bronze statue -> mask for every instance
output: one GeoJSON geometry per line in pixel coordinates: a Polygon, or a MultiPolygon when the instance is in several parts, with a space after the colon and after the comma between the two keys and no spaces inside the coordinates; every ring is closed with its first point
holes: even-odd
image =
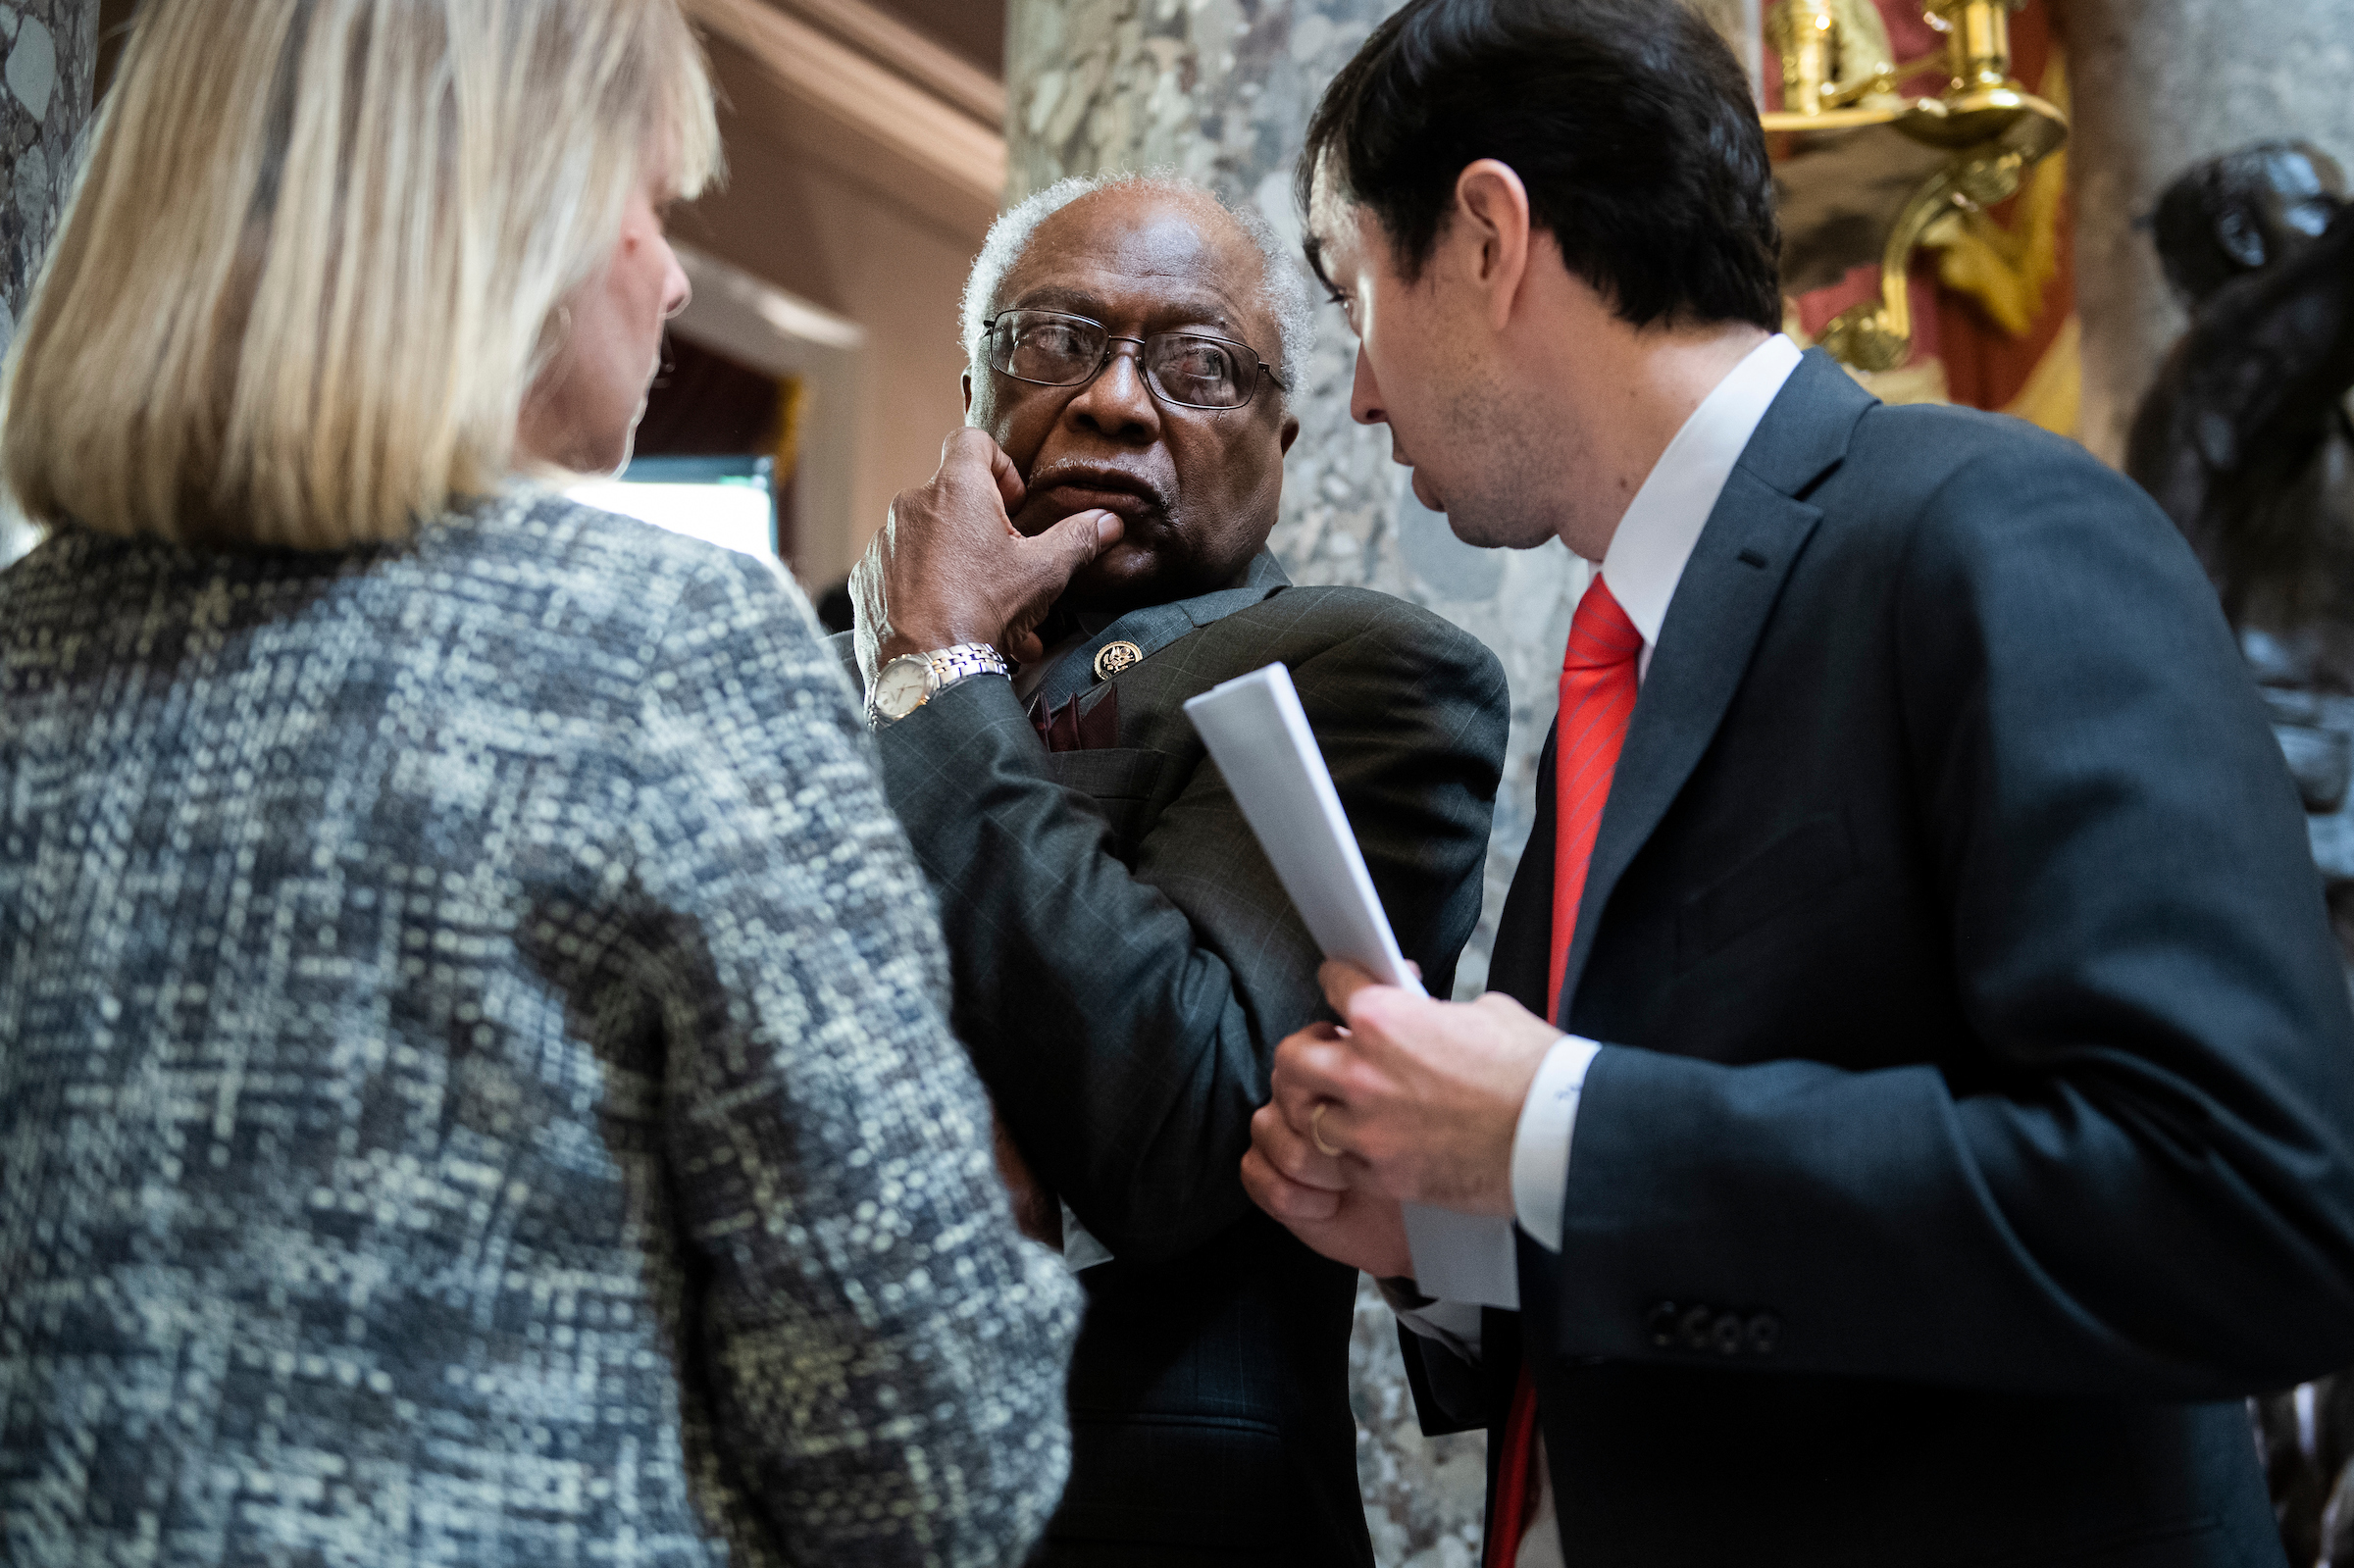
{"type": "MultiPolygon", "coordinates": [[[[2127,471],[2157,498],[2194,545],[2254,666],[2301,795],[2340,938],[2354,956],[2354,210],[2337,165],[2307,143],[2271,141],[2194,166],[2166,190],[2152,221],[2166,275],[2192,313],[2192,326],[2166,361],[2132,427],[2127,471]]],[[[2354,1560],[2354,1507],[2332,1497],[2354,1499],[2354,1372],[2254,1401],[2257,1429],[2285,1547],[2295,1568],[2354,1560]]]]}
{"type": "Polygon", "coordinates": [[[2167,188],[2155,215],[2156,241],[2169,278],[2192,312],[2192,325],[2164,366],[2130,431],[2126,467],[2185,531],[2216,582],[2229,620],[2245,634],[2267,684],[2354,694],[2354,430],[2345,402],[2354,381],[2354,221],[2338,166],[2308,143],[2269,142],[2195,166],[2167,188]]]}

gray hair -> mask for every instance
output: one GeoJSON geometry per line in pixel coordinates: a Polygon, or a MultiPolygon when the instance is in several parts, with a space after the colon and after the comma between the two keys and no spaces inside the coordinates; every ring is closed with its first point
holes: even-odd
{"type": "Polygon", "coordinates": [[[961,307],[962,337],[970,365],[982,366],[987,321],[997,292],[1046,219],[1085,197],[1104,190],[1133,188],[1204,198],[1226,213],[1257,249],[1262,259],[1261,302],[1277,325],[1280,341],[1272,361],[1283,389],[1293,389],[1315,336],[1316,313],[1303,269],[1271,224],[1253,206],[1233,204],[1195,180],[1165,171],[1065,177],[1036,192],[1000,215],[990,229],[968,275],[961,307]]]}

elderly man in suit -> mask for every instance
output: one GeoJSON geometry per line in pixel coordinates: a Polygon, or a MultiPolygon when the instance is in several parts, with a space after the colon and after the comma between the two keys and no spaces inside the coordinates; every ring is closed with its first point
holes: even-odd
{"type": "Polygon", "coordinates": [[[1504,913],[1487,999],[1420,1000],[1335,964],[1328,994],[1344,1018],[1285,1041],[1246,1174],[1254,1194],[1316,1245],[1394,1279],[1425,1423],[1491,1432],[1490,1566],[1887,1568],[1892,1563],[2216,1568],[2282,1561],[2240,1397],[2354,1359],[2354,1019],[2284,764],[2198,563],[2147,497],[2073,444],[1969,410],[1881,407],[1831,363],[1779,337],[1770,177],[1745,76],[1726,48],[1678,0],[1412,0],[1334,81],[1307,137],[1312,250],[1360,334],[1354,412],[1389,428],[1418,490],[1468,541],[1520,548],[1557,536],[1600,568],[1574,618],[1534,829],[1504,913]],[[1398,1223],[1399,1198],[1516,1220],[1517,1312],[1423,1299],[1398,1223]]]}
{"type": "Polygon", "coordinates": [[[1476,639],[1418,608],[1365,589],[1293,587],[1265,546],[1279,508],[1282,461],[1299,429],[1286,398],[1312,325],[1304,278],[1263,223],[1182,181],[1134,178],[1057,184],[1004,215],[976,264],[966,297],[968,418],[932,483],[903,494],[852,581],[859,623],[843,640],[867,687],[887,788],[938,894],[954,969],[954,1022],[995,1097],[1019,1182],[1042,1194],[1035,1229],[1057,1230],[1090,1300],[1071,1378],[1074,1476],[1043,1554],[1047,1564],[1369,1565],[1345,1378],[1356,1271],[1320,1258],[1249,1204],[1238,1174],[1276,1041],[1322,1014],[1317,952],[1181,707],[1185,699],[1264,664],[1288,665],[1401,942],[1442,995],[1474,921],[1507,724],[1502,670],[1476,639]]]}

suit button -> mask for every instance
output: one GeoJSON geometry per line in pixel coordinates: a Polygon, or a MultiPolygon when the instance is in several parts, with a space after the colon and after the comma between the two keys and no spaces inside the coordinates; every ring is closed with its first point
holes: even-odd
{"type": "Polygon", "coordinates": [[[1713,1328],[1713,1347],[1718,1354],[1730,1356],[1740,1352],[1744,1344],[1744,1322],[1738,1315],[1729,1312],[1717,1317],[1713,1328]]]}
{"type": "Polygon", "coordinates": [[[1748,1347],[1754,1354],[1771,1355],[1778,1341],[1779,1320],[1770,1314],[1761,1313],[1750,1318],[1746,1327],[1748,1347]]]}
{"type": "Polygon", "coordinates": [[[1646,1316],[1646,1327],[1651,1342],[1656,1348],[1666,1349],[1673,1347],[1676,1336],[1677,1308],[1672,1301],[1659,1301],[1650,1306],[1646,1316]]]}
{"type": "Polygon", "coordinates": [[[1695,1351],[1708,1351],[1713,1343],[1713,1312],[1707,1305],[1695,1305],[1685,1311],[1680,1320],[1681,1339],[1685,1347],[1695,1351]]]}

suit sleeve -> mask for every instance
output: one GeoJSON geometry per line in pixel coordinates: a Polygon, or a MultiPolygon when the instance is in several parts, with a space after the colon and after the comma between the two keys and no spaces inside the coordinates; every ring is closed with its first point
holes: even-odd
{"type": "Polygon", "coordinates": [[[1632,1049],[1605,1048],[1587,1077],[1567,1184],[1557,1334],[1567,1352],[1682,1361],[1689,1352],[1654,1344],[1643,1303],[1665,1295],[1779,1318],[1771,1366],[2053,1393],[2170,1399],[2222,1397],[2285,1385],[2354,1359],[2354,1023],[2295,794],[2214,595],[2163,517],[2126,483],[2087,461],[2032,452],[2026,461],[1964,468],[1918,522],[1899,571],[1895,651],[1922,851],[1946,922],[1961,1006],[1988,1066],[1967,1077],[1920,1065],[1856,1073],[1803,1060],[1735,1067],[1632,1049]]]}
{"type": "Polygon", "coordinates": [[[1055,1505],[1070,1462],[1063,1382],[1077,1324],[1077,1287],[1050,1251],[1019,1239],[992,1156],[988,1101],[946,1019],[946,968],[924,885],[874,777],[866,728],[803,606],[756,564],[729,559],[704,570],[671,619],[642,706],[645,746],[637,854],[644,916],[640,972],[657,999],[665,1045],[664,1128],[699,1339],[723,1449],[751,1508],[770,1516],[773,1547],[793,1563],[1017,1565],[1055,1505]]]}
{"type": "MultiPolygon", "coordinates": [[[[1133,869],[1118,857],[1107,822],[1088,797],[1062,786],[1006,682],[964,681],[880,734],[888,787],[939,895],[954,960],[955,1023],[1026,1158],[1115,1256],[1142,1263],[1174,1258],[1208,1240],[1249,1209],[1238,1172],[1277,1041],[1320,1014],[1316,951],[1213,764],[1203,759],[1137,846],[1133,869]]],[[[1478,642],[1426,617],[1399,617],[1293,663],[1294,678],[1403,948],[1443,985],[1475,921],[1507,716],[1501,668],[1478,642]]]]}

